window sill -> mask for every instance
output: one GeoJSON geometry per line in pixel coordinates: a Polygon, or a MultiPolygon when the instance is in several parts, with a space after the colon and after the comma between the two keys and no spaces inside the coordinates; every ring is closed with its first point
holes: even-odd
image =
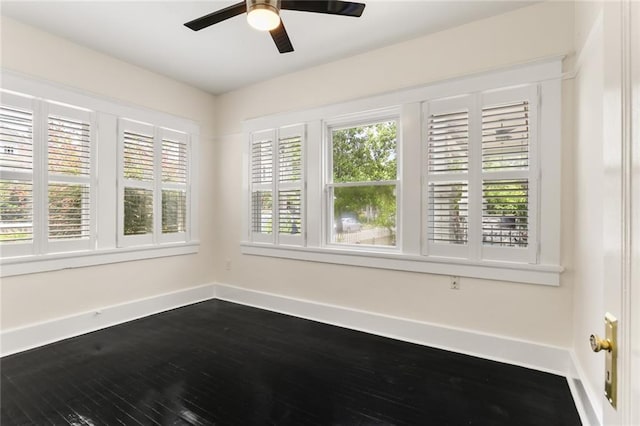
{"type": "Polygon", "coordinates": [[[474,262],[461,259],[447,258],[443,257],[410,255],[398,253],[369,251],[365,252],[336,248],[317,248],[273,246],[244,242],[241,245],[241,252],[244,254],[346,265],[403,271],[457,276],[540,285],[559,286],[560,276],[563,270],[562,266],[550,265],[539,265],[492,261],[474,262]]]}
{"type": "Polygon", "coordinates": [[[5,277],[83,267],[131,261],[197,253],[199,249],[199,240],[186,243],[175,243],[144,247],[136,247],[83,251],[4,258],[0,262],[0,277],[5,277]]]}

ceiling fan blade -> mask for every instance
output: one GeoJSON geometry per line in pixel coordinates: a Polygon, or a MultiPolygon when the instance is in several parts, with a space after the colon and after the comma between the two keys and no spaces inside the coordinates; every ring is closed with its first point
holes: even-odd
{"type": "Polygon", "coordinates": [[[365,8],[365,4],[361,3],[332,0],[281,0],[281,9],[330,14],[346,16],[359,17],[361,16],[365,8]]]}
{"type": "Polygon", "coordinates": [[[247,12],[246,1],[241,2],[217,11],[193,20],[184,24],[187,27],[195,31],[197,31],[220,22],[243,13],[247,12]]]}
{"type": "Polygon", "coordinates": [[[273,30],[270,31],[271,36],[277,47],[280,53],[286,53],[294,51],[293,47],[282,21],[281,21],[279,26],[273,30]]]}

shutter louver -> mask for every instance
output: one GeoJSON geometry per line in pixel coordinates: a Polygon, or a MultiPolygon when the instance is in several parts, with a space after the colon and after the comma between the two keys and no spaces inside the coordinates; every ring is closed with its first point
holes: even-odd
{"type": "Polygon", "coordinates": [[[165,182],[179,183],[186,184],[187,180],[187,144],[182,142],[167,140],[162,140],[162,181],[165,182]]]}
{"type": "Polygon", "coordinates": [[[254,191],[252,194],[252,229],[254,233],[271,234],[272,232],[273,216],[273,207],[271,191],[254,191]]]}
{"type": "Polygon", "coordinates": [[[301,180],[302,165],[301,160],[302,154],[301,150],[302,146],[302,142],[300,137],[296,137],[292,138],[279,140],[279,182],[296,182],[301,180]]]}
{"type": "Polygon", "coordinates": [[[172,190],[162,190],[162,233],[169,233],[186,232],[186,199],[187,201],[186,191],[172,190]]]}
{"type": "Polygon", "coordinates": [[[1,218],[0,223],[0,242],[6,243],[11,242],[18,242],[31,241],[33,238],[33,190],[32,183],[27,181],[0,179],[0,214],[1,218]]]}
{"type": "Polygon", "coordinates": [[[529,217],[528,207],[529,193],[528,179],[514,179],[512,180],[484,180],[483,185],[483,213],[482,218],[483,244],[487,245],[511,247],[528,247],[529,217]]]}
{"type": "Polygon", "coordinates": [[[460,111],[451,113],[435,114],[430,115],[428,127],[428,170],[430,174],[435,174],[467,172],[469,163],[468,152],[469,126],[469,116],[468,111],[460,111]]]}
{"type": "Polygon", "coordinates": [[[3,177],[0,181],[0,242],[4,243],[23,242],[32,242],[33,236],[33,113],[23,109],[2,105],[0,109],[0,171],[3,177]]]}
{"type": "Polygon", "coordinates": [[[33,169],[33,115],[31,112],[6,106],[0,106],[0,141],[1,145],[0,158],[0,169],[3,171],[22,171],[31,173],[33,169]]]}
{"type": "Polygon", "coordinates": [[[152,135],[147,135],[126,131],[124,133],[124,178],[142,181],[153,181],[154,175],[154,139],[152,135]]]}
{"type": "Polygon", "coordinates": [[[90,190],[89,179],[91,172],[91,131],[89,123],[79,120],[53,115],[49,115],[47,122],[48,130],[47,151],[47,157],[49,177],[48,192],[48,237],[50,241],[77,239],[88,239],[90,235],[90,190]]]}
{"type": "Polygon", "coordinates": [[[268,140],[257,141],[252,144],[252,156],[251,160],[252,164],[252,183],[257,184],[264,184],[272,182],[273,168],[273,164],[272,141],[268,140]]]}
{"type": "Polygon", "coordinates": [[[296,235],[301,233],[301,190],[297,189],[292,190],[281,190],[278,194],[279,234],[287,234],[296,235]]]}
{"type": "Polygon", "coordinates": [[[59,117],[49,116],[48,121],[48,130],[49,134],[48,143],[48,169],[50,173],[80,176],[90,176],[90,124],[79,121],[72,120],[59,117]]]}
{"type": "Polygon", "coordinates": [[[153,191],[145,189],[124,187],[124,208],[125,216],[124,235],[140,235],[151,234],[153,231],[153,191]]]}
{"type": "MultiPolygon", "coordinates": [[[[282,235],[300,235],[302,223],[302,192],[301,188],[302,180],[302,138],[299,136],[284,138],[278,140],[278,146],[278,233],[282,235]]],[[[279,240],[284,241],[283,236],[279,240]]]]}
{"type": "Polygon", "coordinates": [[[524,101],[497,106],[484,107],[482,111],[482,157],[483,171],[502,171],[527,169],[529,165],[529,105],[528,101],[524,101]]]}
{"type": "Polygon", "coordinates": [[[461,244],[466,244],[468,240],[468,186],[466,182],[433,182],[429,184],[429,221],[431,225],[430,229],[429,240],[436,243],[461,244]]]}
{"type": "Polygon", "coordinates": [[[468,98],[460,98],[455,100],[436,101],[430,104],[427,120],[427,197],[428,201],[427,206],[427,239],[436,253],[450,255],[465,255],[461,250],[466,250],[469,240],[468,230],[469,222],[469,188],[468,179],[470,164],[470,114],[468,98]]]}
{"type": "Polygon", "coordinates": [[[185,136],[177,133],[174,138],[163,137],[162,142],[162,162],[161,166],[162,182],[162,234],[172,234],[183,233],[187,231],[187,206],[188,158],[188,145],[185,140],[177,140],[185,136]]]}
{"type": "Polygon", "coordinates": [[[48,185],[49,207],[48,217],[49,237],[50,240],[59,240],[89,238],[90,234],[90,216],[89,185],[75,184],[57,183],[48,185]]]}
{"type": "Polygon", "coordinates": [[[251,145],[251,182],[252,186],[251,213],[252,230],[254,234],[273,235],[273,230],[274,209],[273,200],[273,171],[274,165],[273,138],[255,139],[251,145]]]}

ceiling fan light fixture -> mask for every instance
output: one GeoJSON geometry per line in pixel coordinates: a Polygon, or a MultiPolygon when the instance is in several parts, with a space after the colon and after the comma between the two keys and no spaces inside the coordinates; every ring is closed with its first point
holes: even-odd
{"type": "Polygon", "coordinates": [[[252,4],[249,9],[247,15],[247,22],[254,28],[261,31],[270,31],[276,28],[280,25],[280,17],[278,11],[278,9],[270,4],[264,3],[260,4],[252,4]]]}

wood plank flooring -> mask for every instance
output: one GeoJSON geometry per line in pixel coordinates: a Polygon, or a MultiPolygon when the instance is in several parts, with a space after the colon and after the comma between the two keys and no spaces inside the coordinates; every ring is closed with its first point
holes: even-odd
{"type": "Polygon", "coordinates": [[[222,301],[213,300],[166,312],[1,359],[1,425],[414,425],[579,425],[580,421],[564,377],[376,336],[222,301]]]}

